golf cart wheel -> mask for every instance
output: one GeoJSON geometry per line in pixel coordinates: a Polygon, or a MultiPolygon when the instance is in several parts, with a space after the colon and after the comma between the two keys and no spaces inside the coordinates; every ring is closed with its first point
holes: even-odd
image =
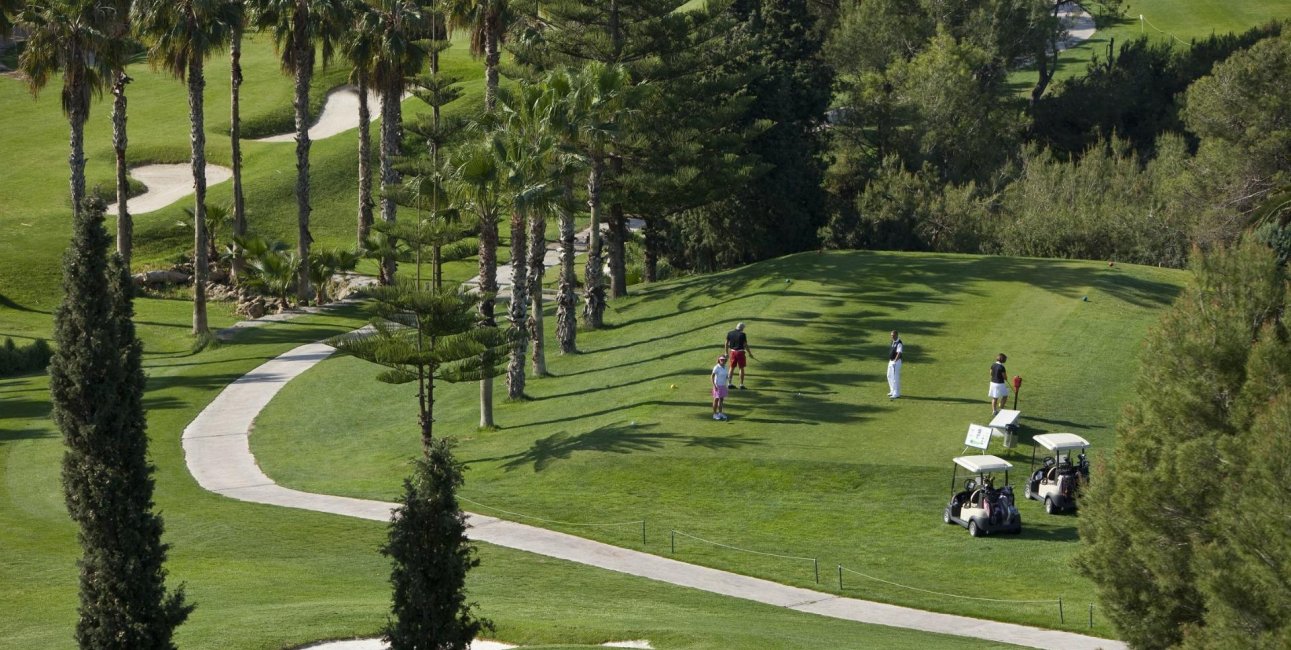
{"type": "Polygon", "coordinates": [[[975,520],[970,520],[968,530],[970,536],[975,537],[982,537],[984,533],[979,527],[975,520]]]}
{"type": "Polygon", "coordinates": [[[1044,500],[1044,504],[1045,512],[1050,515],[1057,514],[1058,509],[1051,497],[1046,497],[1044,500]]]}
{"type": "Polygon", "coordinates": [[[944,509],[943,516],[943,522],[946,524],[952,524],[951,513],[951,509],[949,505],[944,509]]]}

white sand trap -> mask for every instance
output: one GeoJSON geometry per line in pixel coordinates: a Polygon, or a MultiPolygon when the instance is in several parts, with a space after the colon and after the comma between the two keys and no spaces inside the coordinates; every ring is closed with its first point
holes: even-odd
{"type": "MultiPolygon", "coordinates": [[[[388,646],[379,638],[327,642],[314,645],[305,646],[300,650],[388,650],[388,646]]],[[[478,639],[469,645],[470,650],[509,650],[517,646],[491,641],[478,639]]]]}
{"type": "MultiPolygon", "coordinates": [[[[159,210],[172,204],[181,199],[194,193],[194,184],[191,165],[188,163],[139,166],[130,170],[130,175],[148,188],[143,194],[127,199],[127,207],[131,215],[143,214],[159,210]]],[[[208,163],[206,167],[206,180],[209,187],[231,179],[232,169],[208,163]]],[[[107,215],[115,215],[118,205],[114,203],[107,207],[107,215]]]]}
{"type": "MultiPolygon", "coordinates": [[[[359,96],[356,88],[347,86],[335,90],[329,93],[323,108],[316,122],[309,130],[310,141],[327,138],[357,128],[359,124],[359,96]]],[[[380,95],[370,91],[368,103],[372,120],[377,120],[380,116],[381,104],[380,95]]],[[[257,142],[295,142],[295,131],[287,133],[253,140],[257,142]]],[[[404,93],[403,99],[410,97],[411,93],[404,93]]]]}
{"type": "Polygon", "coordinates": [[[1069,49],[1088,39],[1092,38],[1096,31],[1095,21],[1091,15],[1075,3],[1067,3],[1062,5],[1058,13],[1059,18],[1067,32],[1067,37],[1058,44],[1059,51],[1069,49]]]}

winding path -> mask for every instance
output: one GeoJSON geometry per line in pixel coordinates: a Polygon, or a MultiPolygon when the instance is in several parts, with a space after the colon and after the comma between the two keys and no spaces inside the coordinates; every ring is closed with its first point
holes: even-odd
{"type": "MultiPolygon", "coordinates": [[[[469,536],[474,540],[695,589],[839,619],[960,636],[1038,648],[1087,649],[1124,649],[1120,642],[1065,632],[918,610],[809,590],[695,565],[548,530],[468,512],[469,536]]],[[[389,521],[394,503],[302,492],[278,485],[260,470],[249,446],[249,433],[257,415],[289,381],[333,354],[334,349],[320,342],[298,347],[254,369],[225,388],[183,431],[182,442],[189,471],[204,489],[241,501],[303,509],[384,522],[389,521]]]]}

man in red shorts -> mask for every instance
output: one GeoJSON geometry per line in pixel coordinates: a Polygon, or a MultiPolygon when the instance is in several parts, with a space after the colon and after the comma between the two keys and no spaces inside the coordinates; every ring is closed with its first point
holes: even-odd
{"type": "Polygon", "coordinates": [[[741,321],[735,328],[726,334],[725,350],[730,360],[730,383],[729,388],[735,388],[734,380],[735,368],[739,368],[739,389],[744,389],[744,379],[746,363],[746,355],[751,353],[744,330],[746,325],[741,321]]]}

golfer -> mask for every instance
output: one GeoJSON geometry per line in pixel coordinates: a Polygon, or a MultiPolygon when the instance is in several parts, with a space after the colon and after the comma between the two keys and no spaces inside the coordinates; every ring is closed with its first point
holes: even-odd
{"type": "Polygon", "coordinates": [[[728,357],[724,354],[717,358],[717,363],[711,371],[712,389],[712,400],[713,420],[728,420],[723,411],[728,388],[729,372],[726,367],[728,357]]]}
{"type": "Polygon", "coordinates": [[[896,399],[900,397],[900,375],[902,366],[903,344],[899,336],[898,331],[891,331],[891,341],[889,351],[889,359],[887,369],[887,378],[889,385],[889,392],[888,397],[891,399],[896,399]]]}
{"type": "Polygon", "coordinates": [[[744,331],[746,323],[740,322],[735,329],[726,334],[725,351],[729,356],[731,364],[731,373],[729,388],[735,388],[733,372],[738,367],[740,378],[739,389],[745,389],[744,382],[746,362],[746,355],[751,355],[751,350],[748,345],[747,337],[744,331]]]}
{"type": "Polygon", "coordinates": [[[993,415],[998,413],[1007,403],[1009,392],[1006,369],[1004,365],[1007,359],[1005,354],[1001,353],[996,356],[996,362],[990,367],[990,383],[988,395],[991,399],[991,404],[993,415]]]}

